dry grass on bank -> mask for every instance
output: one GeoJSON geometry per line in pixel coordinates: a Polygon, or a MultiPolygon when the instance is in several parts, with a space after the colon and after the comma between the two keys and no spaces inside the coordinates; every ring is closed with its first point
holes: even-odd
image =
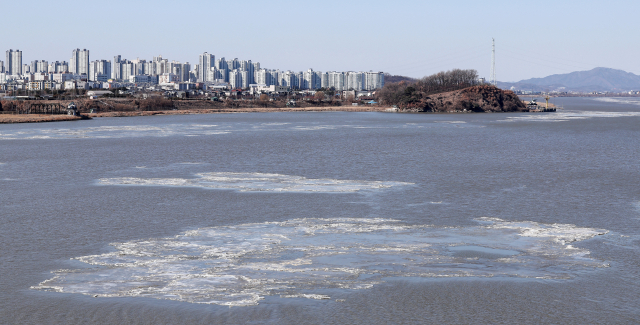
{"type": "MultiPolygon", "coordinates": [[[[210,114],[217,113],[249,113],[272,112],[333,112],[337,111],[352,112],[380,112],[388,110],[390,107],[372,106],[322,106],[318,107],[286,107],[282,108],[266,107],[247,107],[231,108],[227,107],[209,108],[197,108],[166,110],[157,110],[147,111],[143,110],[88,113],[81,114],[91,118],[98,117],[124,117],[141,116],[164,115],[210,114]]],[[[30,123],[81,120],[83,117],[66,115],[32,114],[0,114],[0,124],[17,123],[30,123]]]]}
{"type": "Polygon", "coordinates": [[[140,116],[163,115],[207,114],[218,113],[247,113],[270,112],[327,112],[334,111],[357,112],[367,112],[384,111],[388,109],[388,107],[369,106],[328,106],[326,107],[297,107],[275,108],[260,108],[256,107],[248,108],[223,108],[201,109],[187,109],[173,110],[151,111],[138,111],[116,112],[104,112],[85,114],[90,117],[121,117],[140,116]]]}
{"type": "Polygon", "coordinates": [[[71,121],[83,119],[79,116],[63,115],[58,115],[36,114],[0,114],[0,124],[19,123],[34,123],[43,122],[66,121],[71,121]]]}

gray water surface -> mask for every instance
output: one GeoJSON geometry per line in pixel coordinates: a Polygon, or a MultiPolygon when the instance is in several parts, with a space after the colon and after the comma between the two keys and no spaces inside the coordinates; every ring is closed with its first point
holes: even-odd
{"type": "Polygon", "coordinates": [[[0,125],[0,324],[236,324],[240,323],[307,324],[519,323],[620,324],[640,322],[638,272],[640,209],[640,100],[568,98],[555,100],[565,108],[557,113],[472,114],[304,113],[230,114],[112,118],[42,124],[0,125]]]}

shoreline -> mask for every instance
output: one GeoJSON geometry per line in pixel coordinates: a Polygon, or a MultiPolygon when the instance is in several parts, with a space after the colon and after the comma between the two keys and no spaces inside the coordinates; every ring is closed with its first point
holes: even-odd
{"type": "Polygon", "coordinates": [[[264,108],[249,107],[243,108],[213,108],[191,109],[166,110],[150,111],[127,111],[109,112],[89,113],[85,116],[92,117],[123,117],[142,116],[165,115],[179,115],[202,114],[237,113],[259,113],[282,112],[337,112],[341,111],[346,112],[384,112],[391,107],[373,107],[355,106],[351,107],[339,106],[332,106],[330,107],[295,107],[273,108],[272,107],[264,108]]]}
{"type": "Polygon", "coordinates": [[[80,116],[67,115],[35,114],[0,114],[0,124],[30,123],[58,122],[65,121],[74,121],[84,119],[80,116]]]}
{"type": "MultiPolygon", "coordinates": [[[[144,116],[167,115],[185,115],[208,114],[250,113],[298,112],[397,112],[394,108],[387,106],[325,106],[321,107],[284,107],[280,108],[268,107],[212,108],[197,108],[166,110],[126,111],[99,112],[97,113],[84,113],[80,116],[41,114],[0,114],[0,124],[29,123],[36,123],[66,121],[74,121],[102,117],[129,117],[144,116]]],[[[431,114],[468,114],[471,112],[431,112],[431,114]]],[[[410,112],[399,112],[402,113],[412,113],[410,112]]]]}
{"type": "MultiPolygon", "coordinates": [[[[351,106],[332,106],[330,107],[313,107],[257,108],[253,107],[241,108],[217,108],[195,109],[140,111],[121,111],[107,112],[89,113],[81,114],[89,118],[104,117],[126,117],[143,116],[166,115],[183,115],[206,114],[243,113],[259,113],[282,112],[380,112],[388,111],[391,107],[351,106]]],[[[34,123],[83,120],[82,116],[59,115],[43,114],[0,114],[0,124],[27,123],[34,123]]]]}

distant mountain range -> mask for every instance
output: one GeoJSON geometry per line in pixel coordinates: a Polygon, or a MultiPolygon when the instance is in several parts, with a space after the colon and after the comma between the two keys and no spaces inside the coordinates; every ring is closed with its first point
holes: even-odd
{"type": "Polygon", "coordinates": [[[619,92],[635,90],[636,91],[640,90],[640,76],[621,70],[600,67],[587,71],[580,71],[563,74],[558,74],[549,76],[542,78],[535,78],[519,81],[514,83],[502,82],[498,82],[498,86],[503,89],[509,89],[513,87],[514,90],[547,91],[579,91],[583,92],[604,91],[610,91],[619,92]]]}

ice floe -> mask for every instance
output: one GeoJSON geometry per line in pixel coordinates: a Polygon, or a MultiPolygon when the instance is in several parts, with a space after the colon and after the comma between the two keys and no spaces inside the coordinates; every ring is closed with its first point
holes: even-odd
{"type": "Polygon", "coordinates": [[[197,303],[237,306],[255,305],[267,295],[285,298],[331,299],[332,290],[347,290],[368,289],[390,278],[415,277],[419,278],[488,277],[566,279],[576,277],[582,272],[607,267],[607,263],[590,258],[588,251],[567,244],[605,234],[606,230],[579,227],[568,224],[544,224],[526,221],[516,222],[490,218],[480,218],[475,226],[453,227],[436,227],[425,225],[411,225],[392,219],[329,218],[325,219],[294,219],[289,221],[245,224],[197,229],[169,238],[139,240],[112,244],[113,252],[75,258],[89,267],[72,270],[57,270],[54,277],[31,288],[66,293],[76,293],[100,297],[147,297],[197,303]]]}
{"type": "Polygon", "coordinates": [[[131,177],[103,178],[98,180],[98,184],[103,185],[153,186],[184,187],[195,187],[211,189],[228,189],[246,192],[255,192],[259,191],[270,192],[317,192],[322,193],[355,192],[366,190],[384,189],[402,186],[411,185],[412,183],[401,182],[325,179],[314,179],[296,176],[278,174],[254,173],[208,172],[196,174],[194,178],[141,178],[131,177]]]}

